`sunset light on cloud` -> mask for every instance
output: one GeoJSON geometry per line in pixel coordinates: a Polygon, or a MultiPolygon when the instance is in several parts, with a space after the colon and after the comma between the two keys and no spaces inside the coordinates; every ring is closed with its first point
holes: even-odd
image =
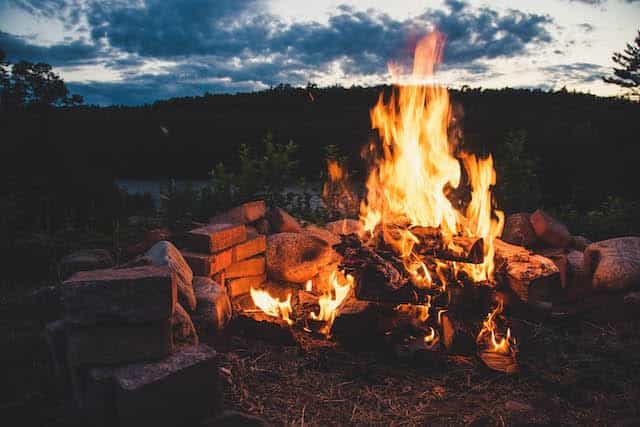
{"type": "Polygon", "coordinates": [[[462,1],[414,1],[386,2],[370,0],[300,2],[288,0],[232,0],[146,1],[132,2],[76,0],[0,0],[0,44],[11,60],[43,61],[52,64],[74,91],[84,96],[87,102],[101,104],[139,104],[167,97],[258,90],[281,84],[304,85],[309,81],[320,85],[372,85],[388,83],[387,63],[410,51],[415,40],[435,27],[448,37],[439,80],[453,88],[464,86],[498,88],[509,86],[555,90],[563,88],[605,96],[620,95],[620,89],[601,80],[612,68],[611,55],[634,37],[640,17],[640,1],[628,0],[462,1]]]}

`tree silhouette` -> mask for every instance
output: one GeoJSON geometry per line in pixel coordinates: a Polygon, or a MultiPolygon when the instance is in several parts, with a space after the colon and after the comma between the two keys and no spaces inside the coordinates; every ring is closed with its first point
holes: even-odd
{"type": "Polygon", "coordinates": [[[83,100],[80,95],[70,94],[64,82],[57,73],[53,71],[51,65],[44,63],[33,63],[26,61],[21,61],[12,65],[7,61],[5,53],[0,48],[0,86],[2,90],[0,100],[5,109],[10,109],[22,106],[69,106],[82,104],[83,100]],[[8,70],[11,65],[11,71],[8,70]]]}
{"type": "Polygon", "coordinates": [[[622,68],[614,67],[613,76],[606,76],[602,78],[605,82],[618,85],[625,88],[629,88],[631,96],[640,96],[640,29],[633,43],[627,43],[625,50],[622,52],[615,52],[611,59],[622,68]]]}

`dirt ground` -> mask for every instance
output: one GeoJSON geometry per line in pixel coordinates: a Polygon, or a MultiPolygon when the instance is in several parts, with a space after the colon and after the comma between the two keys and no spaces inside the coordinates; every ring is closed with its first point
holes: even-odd
{"type": "MultiPolygon", "coordinates": [[[[474,425],[606,425],[625,426],[640,425],[640,307],[622,303],[620,294],[586,314],[551,320],[512,319],[519,338],[519,373],[510,376],[488,370],[477,357],[442,357],[438,363],[422,360],[400,360],[390,351],[355,351],[337,342],[313,338],[304,332],[296,332],[298,343],[290,347],[238,336],[232,337],[221,355],[220,379],[223,385],[225,407],[259,416],[275,425],[474,425]]],[[[0,364],[2,368],[0,395],[0,417],[5,425],[63,426],[68,424],[61,399],[56,395],[48,372],[46,348],[41,335],[44,324],[60,315],[48,292],[22,292],[18,290],[0,298],[0,364]]]]}

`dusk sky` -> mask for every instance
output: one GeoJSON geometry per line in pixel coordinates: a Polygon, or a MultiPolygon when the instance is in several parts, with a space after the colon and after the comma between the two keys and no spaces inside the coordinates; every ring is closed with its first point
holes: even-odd
{"type": "Polygon", "coordinates": [[[406,57],[416,39],[435,27],[448,36],[438,80],[454,88],[464,85],[497,88],[509,86],[548,89],[568,88],[604,96],[620,94],[618,87],[603,83],[601,77],[612,70],[611,55],[633,40],[640,26],[640,0],[603,0],[471,1],[279,0],[0,0],[0,46],[11,60],[23,59],[51,63],[74,92],[83,95],[87,104],[139,104],[169,97],[258,90],[284,83],[303,85],[310,81],[320,85],[371,85],[391,82],[386,63],[406,57]]]}

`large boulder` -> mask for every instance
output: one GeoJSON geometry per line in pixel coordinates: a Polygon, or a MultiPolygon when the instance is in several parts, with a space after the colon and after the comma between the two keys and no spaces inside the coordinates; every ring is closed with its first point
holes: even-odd
{"type": "Polygon", "coordinates": [[[556,219],[539,209],[531,215],[530,220],[532,226],[539,239],[550,246],[558,248],[566,248],[569,244],[570,238],[570,234],[566,226],[556,219]]]}
{"type": "Polygon", "coordinates": [[[300,233],[303,231],[302,227],[297,220],[283,209],[277,207],[271,209],[267,212],[266,217],[269,222],[271,231],[277,233],[285,232],[300,233]]]}
{"type": "Polygon", "coordinates": [[[171,243],[167,241],[160,241],[148,250],[145,255],[150,260],[152,265],[157,266],[168,266],[176,275],[177,281],[178,299],[180,303],[191,311],[195,310],[196,306],[196,298],[194,293],[192,284],[193,278],[193,272],[179,250],[171,243]]]}
{"type": "Polygon", "coordinates": [[[527,247],[529,248],[534,246],[537,240],[537,237],[533,227],[530,221],[530,214],[526,213],[515,213],[510,215],[506,218],[501,240],[511,244],[527,247]]]}
{"type": "Polygon", "coordinates": [[[584,253],[584,269],[592,275],[592,288],[602,290],[623,290],[640,284],[640,237],[621,237],[598,242],[590,244],[586,249],[584,253]]]}
{"type": "Polygon", "coordinates": [[[278,233],[268,237],[266,256],[268,277],[274,280],[298,283],[303,283],[317,275],[322,267],[338,260],[339,256],[330,246],[327,242],[317,237],[303,233],[278,233]]]}
{"type": "Polygon", "coordinates": [[[60,271],[63,278],[67,278],[74,273],[81,271],[86,271],[109,268],[115,265],[114,259],[108,251],[103,249],[83,249],[67,255],[60,260],[60,271]]]}

